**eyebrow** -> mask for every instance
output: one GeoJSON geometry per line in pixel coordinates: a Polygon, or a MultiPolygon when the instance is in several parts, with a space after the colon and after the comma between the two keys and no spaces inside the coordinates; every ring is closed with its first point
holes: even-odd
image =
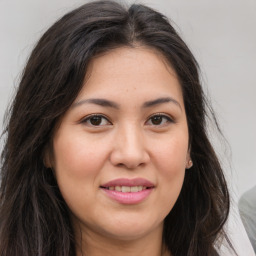
{"type": "Polygon", "coordinates": [[[181,109],[182,109],[180,103],[176,100],[170,97],[162,97],[164,98],[159,98],[154,100],[145,102],[142,107],[145,108],[151,107],[157,105],[165,103],[170,103],[168,102],[174,103],[181,109]]]}
{"type": "Polygon", "coordinates": [[[90,103],[106,107],[110,107],[112,108],[119,109],[119,105],[116,103],[115,102],[104,99],[93,98],[91,99],[87,99],[79,101],[75,103],[74,103],[72,107],[76,107],[86,103],[90,103]]]}
{"type": "MultiPolygon", "coordinates": [[[[120,105],[112,101],[104,99],[98,98],[93,98],[89,99],[85,99],[77,102],[72,105],[72,107],[76,107],[81,105],[84,104],[89,103],[99,105],[104,107],[108,107],[118,109],[120,108],[120,105]]],[[[181,109],[182,109],[181,106],[178,101],[170,97],[164,97],[153,100],[144,102],[142,106],[142,108],[148,108],[157,105],[172,102],[170,103],[174,103],[181,109]]]]}

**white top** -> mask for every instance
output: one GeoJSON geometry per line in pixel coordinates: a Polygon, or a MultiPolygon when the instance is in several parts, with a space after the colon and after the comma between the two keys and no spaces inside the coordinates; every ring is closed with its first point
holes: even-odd
{"type": "Polygon", "coordinates": [[[256,254],[256,186],[253,187],[253,188],[243,194],[238,203],[240,215],[245,228],[247,233],[256,254]]]}
{"type": "MultiPolygon", "coordinates": [[[[255,254],[252,246],[249,239],[239,215],[238,208],[236,205],[233,205],[230,210],[230,215],[227,222],[225,227],[227,234],[230,238],[231,242],[235,249],[238,255],[239,256],[255,256],[255,254]]],[[[228,249],[227,242],[224,242],[221,247],[219,251],[220,255],[223,256],[234,256],[234,253],[228,249]]]]}

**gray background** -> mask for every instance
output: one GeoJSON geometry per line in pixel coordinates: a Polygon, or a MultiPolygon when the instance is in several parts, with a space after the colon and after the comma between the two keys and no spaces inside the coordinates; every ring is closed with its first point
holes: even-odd
{"type": "MultiPolygon", "coordinates": [[[[156,0],[142,0],[141,3],[145,3],[165,14],[175,22],[175,26],[194,54],[201,67],[203,84],[211,100],[223,131],[229,143],[232,154],[218,143],[214,135],[213,138],[230,182],[235,199],[252,186],[256,184],[256,85],[256,0],[156,0]]],[[[17,85],[25,62],[33,46],[42,33],[58,18],[68,11],[87,1],[72,0],[0,0],[0,29],[1,33],[0,48],[0,121],[2,120],[5,109],[17,85]]]]}

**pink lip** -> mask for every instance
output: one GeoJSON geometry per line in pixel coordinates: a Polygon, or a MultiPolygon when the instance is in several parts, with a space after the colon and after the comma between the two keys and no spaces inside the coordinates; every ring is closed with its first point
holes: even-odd
{"type": "Polygon", "coordinates": [[[136,178],[132,179],[120,178],[121,179],[116,179],[106,183],[102,185],[101,186],[101,187],[105,187],[118,186],[139,186],[154,187],[154,184],[151,182],[143,178],[136,178]]]}
{"type": "Polygon", "coordinates": [[[145,179],[141,178],[137,178],[135,179],[119,179],[113,180],[104,184],[100,187],[105,193],[107,196],[121,204],[129,204],[127,205],[137,204],[141,202],[147,198],[153,190],[155,186],[154,185],[153,183],[145,179]],[[109,190],[108,187],[114,187],[116,186],[141,186],[146,187],[148,188],[137,192],[121,192],[113,190],[109,190]]]}

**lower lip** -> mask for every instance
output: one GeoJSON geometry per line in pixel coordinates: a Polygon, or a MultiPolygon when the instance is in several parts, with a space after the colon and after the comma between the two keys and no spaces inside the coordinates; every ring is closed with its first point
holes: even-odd
{"type": "Polygon", "coordinates": [[[116,191],[114,190],[110,190],[102,188],[103,191],[112,199],[122,204],[137,204],[143,201],[149,196],[153,189],[154,188],[147,189],[137,192],[128,192],[128,193],[116,191]]]}

